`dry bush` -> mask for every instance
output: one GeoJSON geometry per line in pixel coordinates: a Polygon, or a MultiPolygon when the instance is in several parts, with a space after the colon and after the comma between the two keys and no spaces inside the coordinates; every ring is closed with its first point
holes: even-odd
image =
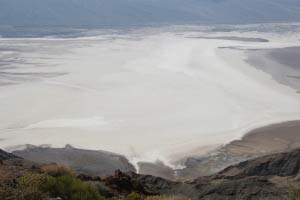
{"type": "Polygon", "coordinates": [[[42,192],[40,189],[41,186],[46,182],[47,178],[47,176],[46,175],[38,174],[33,174],[29,173],[17,179],[17,188],[16,193],[18,194],[16,199],[33,200],[48,199],[46,193],[42,192]]]}
{"type": "Polygon", "coordinates": [[[47,177],[47,175],[39,174],[28,173],[28,174],[22,176],[16,179],[12,182],[8,184],[4,184],[0,186],[0,199],[3,200],[46,200],[50,199],[49,195],[45,192],[41,190],[42,184],[46,183],[47,177]]]}
{"type": "Polygon", "coordinates": [[[73,176],[75,173],[69,168],[65,166],[58,164],[53,163],[55,164],[50,164],[44,165],[41,167],[41,171],[46,174],[51,176],[56,177],[68,175],[73,176]]]}
{"type": "Polygon", "coordinates": [[[133,200],[143,200],[144,199],[142,195],[134,192],[130,193],[129,196],[128,194],[126,199],[133,200]]]}
{"type": "Polygon", "coordinates": [[[296,187],[292,186],[289,191],[288,194],[287,200],[300,200],[300,189],[296,187]]]}

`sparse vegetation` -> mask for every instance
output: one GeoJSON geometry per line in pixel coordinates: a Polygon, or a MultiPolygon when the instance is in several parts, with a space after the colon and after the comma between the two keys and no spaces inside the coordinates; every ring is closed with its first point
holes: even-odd
{"type": "Polygon", "coordinates": [[[10,184],[9,184],[4,187],[0,185],[0,200],[46,200],[59,197],[64,200],[102,200],[106,199],[98,193],[97,189],[87,183],[80,180],[73,175],[69,174],[70,171],[61,170],[64,168],[56,168],[52,166],[51,168],[47,168],[47,172],[51,172],[51,174],[56,176],[51,176],[47,174],[43,173],[29,173],[18,178],[10,184]],[[68,174],[68,175],[57,176],[58,174],[68,174]]]}
{"type": "MultiPolygon", "coordinates": [[[[51,176],[47,174],[41,173],[29,173],[16,179],[15,185],[8,186],[4,188],[0,186],[0,200],[48,200],[60,198],[63,200],[103,200],[107,199],[100,195],[97,189],[91,185],[80,180],[73,175],[51,176]]],[[[134,192],[133,192],[125,196],[119,196],[111,198],[113,200],[155,200],[190,200],[183,196],[172,195],[170,196],[163,195],[153,196],[147,196],[134,192]]]]}
{"type": "Polygon", "coordinates": [[[95,188],[88,184],[81,181],[73,176],[67,175],[63,175],[65,176],[55,177],[48,177],[48,178],[42,188],[45,192],[49,192],[51,197],[61,197],[62,199],[73,200],[103,200],[104,198],[99,194],[95,188]]]}
{"type": "Polygon", "coordinates": [[[29,173],[16,179],[15,183],[7,186],[1,187],[0,194],[0,199],[7,200],[43,200],[50,199],[49,195],[45,192],[41,190],[41,186],[46,182],[47,176],[43,174],[37,174],[29,173]]]}
{"type": "Polygon", "coordinates": [[[300,188],[296,187],[293,186],[290,190],[288,194],[288,196],[287,200],[300,200],[300,188]]]}
{"type": "Polygon", "coordinates": [[[16,191],[18,199],[33,200],[47,199],[48,197],[47,193],[41,190],[41,186],[46,182],[47,176],[43,174],[34,174],[30,173],[17,179],[17,191],[16,191]]]}

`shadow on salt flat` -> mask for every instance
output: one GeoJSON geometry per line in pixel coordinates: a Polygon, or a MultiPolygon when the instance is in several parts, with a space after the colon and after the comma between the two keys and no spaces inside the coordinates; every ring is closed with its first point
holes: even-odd
{"type": "Polygon", "coordinates": [[[185,38],[200,39],[211,39],[226,40],[235,41],[252,42],[269,42],[269,40],[261,38],[250,38],[244,37],[230,36],[216,37],[212,37],[196,36],[188,36],[185,38]]]}

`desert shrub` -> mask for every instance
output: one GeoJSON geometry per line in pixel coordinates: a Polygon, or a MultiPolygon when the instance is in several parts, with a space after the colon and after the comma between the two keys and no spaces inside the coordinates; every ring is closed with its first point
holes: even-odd
{"type": "Polygon", "coordinates": [[[45,182],[47,178],[47,176],[42,174],[33,174],[29,173],[17,179],[17,192],[18,196],[20,199],[29,200],[35,200],[46,199],[47,195],[46,193],[40,190],[40,189],[45,182]]]}
{"type": "Polygon", "coordinates": [[[105,199],[101,196],[100,196],[96,189],[91,186],[88,184],[81,181],[73,176],[67,175],[63,175],[65,176],[53,177],[49,177],[43,186],[43,190],[49,192],[49,194],[53,197],[61,197],[62,199],[71,200],[101,200],[105,199]]]}
{"type": "Polygon", "coordinates": [[[7,200],[44,200],[49,199],[49,198],[48,194],[40,190],[40,188],[44,183],[47,177],[45,175],[39,174],[33,174],[29,173],[16,179],[17,180],[13,183],[1,186],[0,191],[0,199],[7,200]]]}
{"type": "Polygon", "coordinates": [[[88,184],[83,182],[75,177],[71,175],[66,175],[62,176],[54,177],[44,174],[33,174],[29,173],[17,179],[14,185],[0,188],[0,200],[47,200],[51,198],[49,197],[55,198],[60,197],[64,200],[106,200],[98,192],[95,188],[88,184]]]}
{"type": "Polygon", "coordinates": [[[59,176],[70,175],[74,175],[74,172],[69,168],[65,166],[57,164],[53,163],[55,164],[51,164],[43,165],[41,168],[41,170],[42,172],[51,176],[57,177],[59,176]]]}
{"type": "Polygon", "coordinates": [[[288,198],[286,199],[291,200],[300,200],[300,189],[296,187],[292,187],[289,191],[288,194],[288,198]]]}
{"type": "Polygon", "coordinates": [[[35,173],[36,174],[30,173],[27,174],[18,178],[17,181],[18,187],[39,187],[43,184],[44,184],[47,179],[47,176],[43,174],[39,174],[35,173]]]}
{"type": "Polygon", "coordinates": [[[132,200],[142,200],[143,198],[144,197],[140,194],[133,192],[131,193],[128,195],[127,194],[127,199],[132,200]]]}

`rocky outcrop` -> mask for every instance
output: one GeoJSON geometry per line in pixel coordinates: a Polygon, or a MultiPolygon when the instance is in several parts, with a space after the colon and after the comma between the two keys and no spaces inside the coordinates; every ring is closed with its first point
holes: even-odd
{"type": "Polygon", "coordinates": [[[138,192],[138,193],[147,195],[154,194],[150,192],[149,192],[145,189],[144,185],[135,178],[134,177],[134,173],[124,173],[119,170],[116,170],[114,176],[106,177],[108,178],[103,179],[103,181],[105,184],[107,186],[118,193],[123,193],[138,192]]]}
{"type": "Polygon", "coordinates": [[[132,172],[126,173],[119,171],[115,175],[102,180],[106,186],[113,189],[117,193],[126,193],[135,192],[146,195],[169,194],[179,194],[187,196],[193,199],[210,200],[248,200],[267,199],[278,200],[285,199],[292,184],[293,185],[300,185],[300,179],[298,179],[298,174],[300,167],[300,149],[293,151],[266,156],[254,159],[229,167],[222,171],[214,175],[201,177],[190,181],[181,182],[169,181],[165,179],[147,175],[136,174],[132,172]]]}
{"type": "Polygon", "coordinates": [[[284,198],[287,192],[287,188],[282,188],[271,182],[267,178],[261,177],[246,177],[242,179],[233,180],[227,179],[220,179],[210,180],[208,184],[201,183],[196,185],[199,194],[198,198],[202,200],[225,200],[223,199],[230,200],[254,200],[265,199],[280,200],[284,198]]]}
{"type": "Polygon", "coordinates": [[[29,146],[23,150],[13,151],[12,153],[25,159],[30,160],[34,162],[42,164],[55,163],[64,165],[71,168],[78,174],[87,174],[95,176],[106,176],[113,175],[115,170],[120,169],[123,171],[136,171],[134,165],[130,164],[126,157],[121,155],[109,152],[103,151],[86,150],[82,149],[75,148],[67,144],[65,148],[53,148],[47,147],[29,146]]]}
{"type": "Polygon", "coordinates": [[[138,174],[131,172],[124,173],[118,170],[115,175],[106,178],[102,180],[105,185],[113,190],[115,194],[129,194],[133,192],[145,195],[163,195],[172,194],[170,195],[180,194],[180,195],[184,194],[188,196],[196,198],[197,193],[194,185],[182,182],[177,182],[171,181],[158,177],[150,175],[146,175],[138,174]]]}
{"type": "Polygon", "coordinates": [[[231,166],[216,174],[208,177],[195,179],[193,183],[197,189],[200,199],[210,199],[214,200],[223,199],[284,199],[292,185],[300,185],[300,180],[298,179],[298,175],[300,168],[300,149],[299,149],[288,152],[275,154],[254,159],[243,162],[233,166],[231,166]]]}
{"type": "Polygon", "coordinates": [[[251,176],[279,176],[283,177],[288,176],[296,176],[299,174],[300,166],[300,149],[298,149],[293,151],[284,153],[277,154],[266,156],[251,160],[249,160],[227,168],[219,173],[218,172],[218,176],[223,177],[235,177],[235,178],[251,176]]]}
{"type": "Polygon", "coordinates": [[[15,155],[4,151],[0,149],[0,161],[9,160],[7,159],[21,158],[15,155]]]}

